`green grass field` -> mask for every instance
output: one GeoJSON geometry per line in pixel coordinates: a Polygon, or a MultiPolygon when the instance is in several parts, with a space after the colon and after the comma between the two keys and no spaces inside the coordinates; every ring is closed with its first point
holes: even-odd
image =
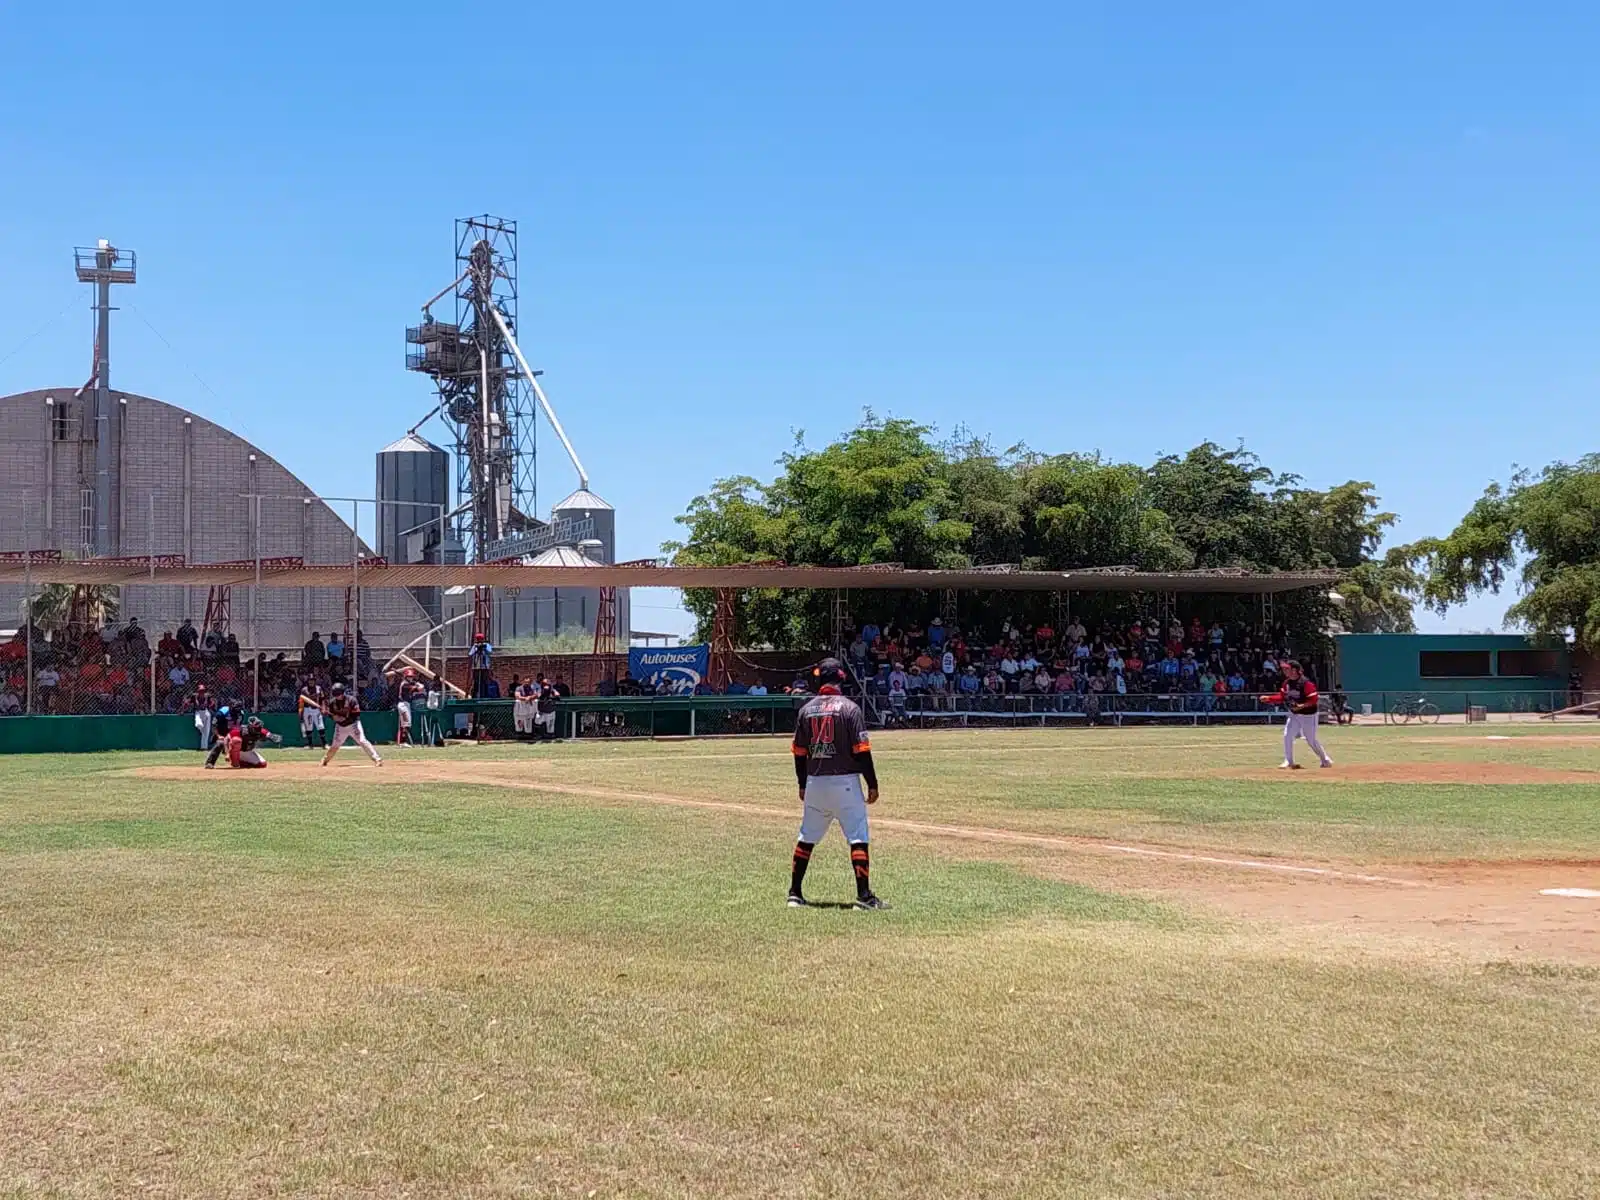
{"type": "MultiPolygon", "coordinates": [[[[198,754],[0,758],[0,1196],[576,1196],[1595,1197],[1600,1187],[1600,900],[1540,896],[1546,886],[1600,887],[1600,741],[1505,725],[1503,741],[1469,728],[1331,730],[1334,772],[1275,773],[1275,733],[1259,728],[908,733],[875,739],[885,798],[874,810],[874,883],[892,911],[790,910],[782,905],[797,814],[788,750],[771,740],[393,751],[379,770],[348,750],[324,773],[306,751],[276,750],[268,772],[200,771],[198,754]]],[[[815,856],[807,892],[843,901],[852,889],[837,831],[815,856]]]]}

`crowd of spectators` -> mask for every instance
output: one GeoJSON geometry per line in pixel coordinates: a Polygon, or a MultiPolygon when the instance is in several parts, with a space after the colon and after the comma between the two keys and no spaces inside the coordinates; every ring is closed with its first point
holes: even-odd
{"type": "MultiPolygon", "coordinates": [[[[1281,662],[1290,657],[1282,631],[1191,615],[1187,621],[1134,617],[1092,623],[1068,618],[1061,629],[1009,619],[946,626],[940,619],[872,622],[846,628],[838,654],[851,668],[859,692],[889,720],[920,712],[1012,711],[1097,713],[1135,706],[1121,697],[1159,698],[1150,708],[1198,712],[1254,710],[1256,694],[1277,690],[1281,662]]],[[[123,624],[34,635],[33,711],[43,713],[182,713],[226,703],[266,712],[292,712],[302,690],[358,678],[362,707],[373,711],[393,707],[397,679],[382,674],[360,629],[348,647],[339,633],[313,635],[293,661],[286,652],[241,662],[237,637],[212,631],[203,634],[187,619],[154,641],[135,619],[123,624]],[[259,704],[253,703],[259,666],[259,704]]],[[[21,631],[0,646],[0,716],[18,714],[25,708],[27,646],[21,631]]],[[[665,675],[653,680],[606,678],[594,689],[600,697],[715,695],[710,685],[665,675]]],[[[473,690],[484,698],[510,697],[519,679],[502,693],[484,644],[473,662],[473,690]]],[[[727,695],[767,696],[770,689],[753,670],[727,687],[727,695]]],[[[802,694],[807,686],[804,673],[774,692],[802,694]]],[[[563,698],[573,690],[559,677],[553,685],[563,698]]]]}
{"type": "MultiPolygon", "coordinates": [[[[201,634],[190,619],[152,639],[135,617],[123,625],[108,623],[100,628],[71,628],[46,635],[34,628],[32,712],[56,715],[182,713],[228,704],[266,712],[295,712],[297,695],[315,683],[327,690],[335,680],[349,684],[353,676],[359,681],[362,707],[373,710],[393,707],[396,682],[375,666],[369,644],[358,629],[352,649],[336,631],[325,642],[317,631],[293,661],[285,651],[243,661],[237,636],[213,630],[201,634]],[[254,703],[259,669],[259,704],[254,703]]],[[[0,646],[0,716],[21,714],[26,707],[28,646],[26,626],[0,646]]]]}
{"type": "Polygon", "coordinates": [[[1192,616],[1188,621],[1147,618],[1099,622],[1091,628],[1078,619],[1068,619],[1061,629],[1003,619],[995,627],[944,625],[943,620],[870,623],[846,629],[841,650],[866,696],[892,718],[911,712],[1018,710],[1097,713],[1112,706],[1131,707],[1116,697],[1158,697],[1161,711],[1253,711],[1257,693],[1276,690],[1282,664],[1289,656],[1282,632],[1192,616]]]}

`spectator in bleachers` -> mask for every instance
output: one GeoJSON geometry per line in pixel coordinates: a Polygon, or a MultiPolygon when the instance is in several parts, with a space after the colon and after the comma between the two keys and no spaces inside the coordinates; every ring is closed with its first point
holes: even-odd
{"type": "Polygon", "coordinates": [[[1019,664],[1011,655],[1009,643],[1002,653],[998,668],[1004,691],[1013,693],[1016,689],[1016,683],[1020,668],[1019,664]]]}
{"type": "Polygon", "coordinates": [[[327,651],[321,639],[320,631],[313,631],[310,639],[306,642],[302,652],[301,662],[304,667],[319,667],[325,664],[327,660],[327,651]]]}

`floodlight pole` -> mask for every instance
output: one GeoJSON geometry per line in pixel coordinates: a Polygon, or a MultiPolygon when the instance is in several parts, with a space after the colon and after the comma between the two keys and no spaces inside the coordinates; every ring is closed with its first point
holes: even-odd
{"type": "Polygon", "coordinates": [[[23,517],[25,584],[26,609],[27,613],[25,632],[26,649],[25,656],[25,712],[31,716],[34,685],[33,646],[34,612],[35,601],[32,590],[31,573],[31,531],[29,527],[29,508],[24,505],[23,517]]]}
{"type": "Polygon", "coordinates": [[[251,589],[250,604],[250,634],[253,658],[253,692],[252,713],[258,713],[260,708],[260,685],[261,655],[256,614],[257,604],[256,596],[261,583],[262,564],[261,559],[261,495],[257,494],[254,499],[254,583],[251,589]]]}
{"type": "MultiPolygon", "coordinates": [[[[154,491],[148,493],[148,524],[147,547],[149,563],[149,577],[152,588],[155,583],[155,565],[154,542],[155,516],[154,491]]],[[[156,693],[157,683],[156,679],[157,657],[152,647],[149,658],[150,710],[152,716],[155,712],[157,700],[156,693]]],[[[148,633],[146,640],[148,646],[148,633]]]]}
{"type": "MultiPolygon", "coordinates": [[[[359,531],[359,500],[352,500],[353,517],[352,522],[352,594],[357,607],[357,617],[355,643],[359,644],[360,636],[359,531]]],[[[354,702],[359,705],[360,693],[354,644],[346,644],[345,649],[348,660],[354,702]]]]}

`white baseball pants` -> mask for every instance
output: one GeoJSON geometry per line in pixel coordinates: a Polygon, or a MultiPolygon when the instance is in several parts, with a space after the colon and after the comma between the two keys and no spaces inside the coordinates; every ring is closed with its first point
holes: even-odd
{"type": "Polygon", "coordinates": [[[798,840],[811,844],[820,843],[836,819],[847,841],[853,843],[870,841],[867,807],[860,777],[855,775],[813,777],[808,780],[805,793],[803,817],[798,840]]]}
{"type": "Polygon", "coordinates": [[[376,763],[381,761],[377,751],[366,738],[360,720],[348,725],[336,725],[332,742],[327,755],[331,758],[347,740],[353,740],[376,763]]]}
{"type": "Polygon", "coordinates": [[[1285,763],[1293,764],[1295,740],[1302,737],[1321,762],[1330,761],[1317,736],[1318,714],[1291,714],[1287,718],[1283,738],[1285,763]]]}

